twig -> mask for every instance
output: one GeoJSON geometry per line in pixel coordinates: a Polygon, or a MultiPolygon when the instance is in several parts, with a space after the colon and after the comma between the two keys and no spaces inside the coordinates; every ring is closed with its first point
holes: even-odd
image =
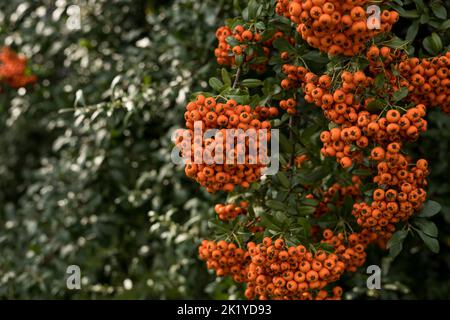
{"type": "MultiPolygon", "coordinates": [[[[293,136],[294,117],[295,116],[291,116],[289,120],[289,141],[292,142],[294,137],[293,136]]],[[[294,163],[295,151],[295,150],[292,151],[291,156],[289,161],[289,165],[291,168],[294,163]]]]}
{"type": "Polygon", "coordinates": [[[238,67],[235,78],[232,88],[235,89],[236,89],[237,85],[238,85],[241,72],[241,67],[238,67]]]}

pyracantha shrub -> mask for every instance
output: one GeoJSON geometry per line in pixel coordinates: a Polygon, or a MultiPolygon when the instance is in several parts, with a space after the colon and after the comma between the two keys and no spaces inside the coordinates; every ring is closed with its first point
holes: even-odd
{"type": "MultiPolygon", "coordinates": [[[[262,175],[262,166],[236,165],[186,164],[186,173],[210,192],[225,191],[229,193],[227,204],[216,204],[211,223],[219,240],[204,240],[199,247],[200,258],[220,277],[230,276],[237,284],[244,284],[243,295],[249,299],[340,299],[343,291],[337,284],[344,274],[357,272],[366,262],[368,248],[389,249],[392,257],[399,253],[399,245],[409,232],[416,232],[429,248],[436,252],[436,233],[410,227],[423,212],[427,197],[427,180],[430,170],[426,159],[416,159],[408,155],[408,151],[428,128],[427,111],[436,106],[448,114],[449,102],[449,52],[442,47],[437,57],[412,56],[411,47],[392,32],[392,28],[399,19],[399,13],[386,1],[373,3],[369,1],[280,0],[276,1],[250,1],[242,16],[228,21],[215,32],[219,43],[214,53],[219,64],[231,68],[233,77],[226,68],[221,71],[222,79],[213,78],[209,81],[214,93],[196,93],[185,114],[186,128],[192,133],[194,122],[199,121],[202,128],[275,129],[279,131],[280,155],[275,155],[280,164],[280,171],[273,175],[262,175]],[[369,11],[374,3],[381,12],[378,17],[369,11]],[[248,229],[249,220],[258,228],[248,229]]],[[[184,147],[195,154],[195,143],[185,142],[184,147]]],[[[215,139],[198,144],[215,144],[215,139]]]]}

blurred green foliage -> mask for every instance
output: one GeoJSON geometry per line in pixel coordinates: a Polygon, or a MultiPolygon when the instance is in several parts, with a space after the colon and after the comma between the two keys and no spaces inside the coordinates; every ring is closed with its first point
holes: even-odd
{"type": "Polygon", "coordinates": [[[187,92],[202,89],[206,84],[203,79],[216,67],[210,58],[212,53],[215,27],[232,11],[226,1],[177,1],[163,6],[147,1],[49,1],[10,1],[0,3],[1,21],[0,42],[26,55],[32,70],[39,78],[39,83],[32,89],[5,92],[0,95],[1,152],[0,157],[0,298],[149,298],[214,297],[214,292],[205,293],[204,288],[212,280],[196,257],[197,241],[207,228],[204,217],[210,213],[209,196],[196,185],[184,178],[184,172],[170,162],[170,130],[180,126],[187,92]],[[82,291],[66,290],[66,267],[71,264],[79,265],[83,276],[82,291]],[[75,3],[81,7],[81,30],[67,29],[67,7],[75,3]],[[125,291],[124,282],[127,278],[132,281],[132,288],[125,291]]]}
{"type": "MultiPolygon", "coordinates": [[[[2,92],[0,100],[0,298],[231,298],[239,296],[227,280],[214,280],[197,257],[197,244],[208,232],[207,217],[213,216],[212,205],[218,196],[208,195],[196,184],[186,179],[182,170],[170,162],[170,132],[183,124],[183,109],[190,93],[206,89],[209,77],[217,72],[213,51],[215,44],[214,30],[227,18],[238,15],[230,0],[175,0],[171,1],[95,0],[51,0],[29,1],[12,0],[0,3],[0,43],[27,55],[31,71],[39,76],[38,84],[31,88],[2,92]],[[66,288],[66,267],[72,264],[80,265],[83,278],[81,291],[71,291],[66,288]],[[81,30],[69,30],[67,8],[74,4],[81,8],[81,30]]],[[[442,203],[443,211],[433,219],[439,227],[441,254],[431,254],[418,239],[409,239],[402,254],[392,263],[384,258],[386,288],[378,292],[367,292],[364,273],[346,279],[347,298],[379,297],[384,298],[450,298],[450,193],[448,157],[450,119],[434,111],[430,116],[430,130],[416,151],[430,159],[433,172],[430,181],[431,198],[442,203]]],[[[373,251],[368,264],[377,263],[387,254],[373,251]]]]}

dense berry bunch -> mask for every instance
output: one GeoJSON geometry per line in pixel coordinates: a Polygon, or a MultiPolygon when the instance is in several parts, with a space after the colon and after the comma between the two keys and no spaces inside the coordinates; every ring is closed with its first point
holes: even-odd
{"type": "Polygon", "coordinates": [[[381,88],[386,92],[393,93],[403,87],[408,89],[409,93],[406,99],[416,104],[424,104],[429,107],[440,107],[445,113],[450,113],[450,100],[449,96],[450,84],[449,74],[450,60],[450,52],[437,57],[420,59],[415,57],[408,57],[402,50],[394,51],[387,47],[378,47],[373,44],[367,52],[366,57],[370,63],[369,67],[369,71],[374,74],[382,73],[388,81],[390,86],[381,88]],[[395,73],[400,73],[400,78],[395,73]]]}
{"type": "Polygon", "coordinates": [[[246,267],[250,258],[249,253],[238,247],[233,243],[228,243],[225,241],[218,241],[217,243],[213,241],[203,240],[199,248],[199,255],[202,260],[206,261],[208,269],[213,269],[218,277],[224,277],[222,276],[232,275],[234,281],[239,282],[237,283],[245,282],[247,278],[246,267]]]}
{"type": "MultiPolygon", "coordinates": [[[[332,122],[332,129],[323,131],[320,136],[323,146],[321,151],[324,156],[336,157],[342,167],[349,168],[356,163],[362,166],[367,154],[365,150],[370,145],[375,145],[370,154],[370,159],[376,162],[377,173],[372,180],[379,186],[373,193],[373,201],[365,202],[358,201],[354,206],[352,213],[361,227],[360,235],[364,233],[370,234],[370,240],[366,243],[375,242],[383,247],[395,231],[397,222],[408,220],[416,210],[420,210],[426,199],[425,187],[427,183],[425,178],[428,174],[426,160],[420,159],[415,166],[409,165],[409,161],[401,152],[402,143],[415,141],[421,132],[427,131],[427,123],[425,119],[426,107],[422,102],[429,103],[440,96],[439,101],[445,103],[448,58],[444,56],[430,59],[436,67],[427,73],[435,77],[426,81],[445,85],[430,94],[427,89],[428,97],[423,97],[424,91],[417,86],[424,84],[422,77],[425,71],[416,58],[408,58],[404,52],[386,47],[379,47],[372,45],[365,54],[370,65],[365,69],[354,71],[343,70],[338,77],[338,81],[326,74],[320,76],[310,72],[305,67],[286,64],[282,67],[286,78],[282,80],[281,85],[285,90],[302,88],[306,101],[314,104],[322,109],[326,118],[332,122]],[[387,98],[403,87],[407,87],[412,94],[407,98],[417,105],[406,109],[391,104],[387,98]],[[382,109],[373,110],[372,105],[378,99],[386,99],[382,109]],[[388,80],[382,85],[375,85],[375,78],[381,74],[388,80]],[[408,78],[406,70],[415,75],[414,79],[408,78]],[[398,76],[398,72],[404,73],[404,78],[398,76]],[[440,76],[434,75],[439,70],[440,76]]],[[[327,212],[325,199],[319,204],[316,214],[322,214],[327,212]]]]}
{"type": "Polygon", "coordinates": [[[366,13],[365,6],[370,2],[366,0],[357,1],[351,0],[342,1],[334,0],[278,0],[276,8],[277,13],[288,18],[297,25],[297,31],[309,45],[331,55],[336,55],[341,54],[347,56],[353,56],[363,50],[367,41],[382,33],[389,32],[399,17],[398,12],[385,10],[381,14],[381,20],[378,25],[377,18],[370,18],[366,13]]]}
{"type": "Polygon", "coordinates": [[[326,243],[333,246],[335,250],[335,254],[339,256],[344,263],[345,267],[345,271],[352,272],[356,272],[357,268],[364,264],[367,256],[365,250],[368,245],[376,239],[376,234],[368,230],[364,230],[359,233],[352,233],[346,236],[342,233],[334,234],[332,230],[328,229],[323,231],[323,238],[322,243],[326,243]]]}
{"type": "Polygon", "coordinates": [[[252,299],[256,298],[261,299],[321,299],[340,298],[342,291],[339,287],[334,288],[331,294],[326,290],[327,284],[337,281],[343,273],[346,267],[345,263],[334,253],[328,253],[322,250],[318,250],[314,252],[310,251],[302,245],[287,247],[282,239],[278,239],[273,242],[271,238],[265,237],[262,243],[258,244],[251,242],[247,244],[248,251],[251,259],[247,269],[247,287],[245,294],[248,299],[252,299]]]}
{"type": "MultiPolygon", "coordinates": [[[[421,208],[426,198],[426,193],[422,187],[426,185],[427,170],[422,169],[427,165],[425,160],[419,160],[420,167],[411,167],[406,158],[400,153],[402,142],[416,140],[420,132],[426,131],[427,123],[424,119],[426,112],[426,105],[420,104],[403,112],[400,108],[393,108],[386,111],[385,116],[376,113],[372,114],[367,110],[367,106],[373,98],[363,101],[359,95],[367,88],[371,86],[373,78],[360,71],[353,73],[345,71],[341,74],[342,87],[332,92],[328,76],[317,76],[308,72],[297,81],[306,81],[303,85],[306,100],[314,103],[322,108],[326,117],[339,126],[327,131],[322,132],[320,138],[324,145],[322,149],[322,155],[336,157],[343,168],[349,168],[355,163],[362,163],[364,156],[364,151],[372,142],[379,146],[373,148],[370,156],[377,164],[377,174],[372,181],[380,186],[374,193],[374,201],[369,205],[364,202],[355,204],[353,214],[362,228],[374,233],[378,243],[384,245],[394,232],[396,223],[409,219],[413,213],[421,208]],[[379,195],[384,192],[383,188],[387,189],[387,201],[379,195]]],[[[376,69],[371,68],[371,73],[376,69]]]]}
{"type": "Polygon", "coordinates": [[[408,99],[415,103],[423,103],[431,107],[438,107],[448,114],[450,114],[450,81],[449,77],[450,59],[450,51],[440,57],[436,57],[429,59],[425,59],[411,58],[398,64],[398,69],[403,77],[408,80],[409,84],[408,88],[410,92],[408,99]]]}
{"type": "Polygon", "coordinates": [[[399,222],[408,220],[413,214],[417,210],[421,208],[426,199],[426,191],[423,189],[427,184],[426,178],[429,173],[427,160],[422,159],[418,160],[414,166],[410,164],[405,156],[400,153],[401,147],[399,143],[394,142],[389,144],[386,148],[378,147],[371,150],[371,158],[377,162],[377,175],[374,176],[373,181],[379,186],[373,193],[373,200],[371,204],[365,203],[356,203],[352,213],[356,218],[359,225],[366,229],[376,232],[380,240],[388,240],[392,235],[395,230],[395,224],[399,222]]]}
{"type": "Polygon", "coordinates": [[[318,76],[301,66],[295,66],[287,64],[283,66],[283,71],[288,77],[282,80],[281,85],[284,89],[297,88],[302,87],[305,95],[305,100],[322,108],[326,117],[330,120],[337,124],[351,124],[356,122],[358,116],[358,112],[362,107],[361,103],[356,94],[370,86],[373,81],[371,77],[366,76],[363,72],[357,72],[353,74],[347,71],[342,73],[341,77],[342,81],[342,86],[337,88],[332,88],[331,76],[325,75],[318,76]]]}
{"type": "Polygon", "coordinates": [[[395,141],[416,141],[420,132],[425,132],[427,128],[427,122],[423,118],[426,113],[426,109],[424,105],[419,105],[408,110],[402,115],[401,111],[394,109],[387,111],[385,118],[375,114],[371,114],[367,111],[359,111],[356,125],[350,125],[346,124],[341,127],[337,127],[330,130],[322,132],[321,139],[324,145],[322,149],[322,155],[327,156],[336,157],[344,169],[350,167],[354,161],[359,162],[362,158],[360,149],[365,149],[369,144],[369,140],[379,144],[383,144],[395,141]],[[356,145],[359,149],[352,149],[352,145],[356,145]]]}
{"type": "Polygon", "coordinates": [[[36,82],[37,78],[33,75],[28,75],[26,69],[27,63],[27,59],[24,57],[19,55],[8,47],[5,47],[0,50],[0,80],[8,85],[13,88],[19,88],[36,82]]]}
{"type": "Polygon", "coordinates": [[[271,238],[265,237],[260,245],[250,241],[245,250],[238,248],[234,244],[223,241],[216,242],[204,240],[199,248],[199,254],[201,259],[206,261],[208,269],[214,269],[218,276],[231,275],[235,282],[246,282],[247,286],[245,296],[249,299],[315,299],[319,300],[328,299],[339,299],[343,291],[339,286],[327,291],[328,284],[337,281],[341,276],[348,266],[342,260],[352,260],[348,252],[343,252],[342,256],[320,250],[311,252],[302,245],[287,247],[282,239],[278,239],[273,242],[271,238]]]}
{"type": "MultiPolygon", "coordinates": [[[[369,145],[369,141],[373,141],[378,144],[396,141],[413,141],[417,139],[420,132],[427,131],[427,122],[423,118],[426,113],[426,105],[420,104],[404,112],[399,108],[391,108],[386,111],[385,116],[375,113],[369,113],[368,108],[374,100],[373,95],[377,95],[377,90],[373,89],[374,78],[379,67],[371,65],[366,72],[362,71],[351,72],[343,71],[340,76],[340,85],[333,85],[331,77],[327,75],[320,76],[308,71],[303,67],[299,67],[285,64],[282,71],[287,75],[286,79],[282,80],[281,85],[284,89],[302,87],[306,101],[321,107],[327,119],[338,125],[331,130],[322,132],[321,137],[323,144],[322,152],[324,156],[336,157],[338,162],[345,168],[349,168],[355,162],[359,162],[363,159],[361,151],[369,145]]],[[[381,50],[385,65],[394,61],[390,48],[384,47],[381,50]]],[[[392,92],[399,89],[396,85],[389,88],[392,92]]],[[[368,50],[373,52],[373,47],[368,50]]],[[[373,53],[369,56],[373,57],[373,53]]]]}
{"type": "Polygon", "coordinates": [[[224,103],[218,101],[212,97],[207,98],[200,94],[195,100],[187,105],[185,114],[186,126],[189,139],[180,135],[176,143],[181,149],[184,157],[189,161],[185,168],[185,173],[206,188],[208,192],[215,192],[220,190],[231,192],[237,185],[247,189],[252,182],[259,180],[262,170],[267,162],[266,158],[262,161],[261,155],[268,155],[268,144],[270,140],[270,122],[266,119],[279,111],[275,108],[268,108],[263,117],[261,109],[257,112],[248,105],[239,105],[232,99],[224,103]],[[266,143],[261,143],[260,138],[251,142],[245,136],[245,131],[251,128],[258,138],[260,129],[266,129],[266,143]],[[208,139],[202,139],[203,133],[210,128],[220,130],[221,139],[217,139],[217,135],[208,139]],[[232,140],[224,129],[242,129],[236,132],[235,136],[232,140]],[[197,122],[202,133],[198,138],[195,134],[195,126],[197,122]],[[249,153],[252,147],[255,152],[249,153]],[[196,162],[196,157],[201,160],[196,162]]]}

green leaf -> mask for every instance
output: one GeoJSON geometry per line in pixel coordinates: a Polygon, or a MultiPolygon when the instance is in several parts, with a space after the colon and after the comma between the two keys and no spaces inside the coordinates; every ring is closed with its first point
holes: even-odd
{"type": "Polygon", "coordinates": [[[328,57],[320,52],[318,51],[309,51],[301,56],[305,60],[315,62],[321,64],[328,63],[329,61],[328,57]]]}
{"type": "Polygon", "coordinates": [[[242,105],[249,104],[250,100],[250,96],[247,94],[227,94],[226,96],[227,98],[235,100],[237,103],[242,105]]]}
{"type": "Polygon", "coordinates": [[[282,210],[282,211],[286,209],[286,205],[282,202],[277,200],[270,199],[272,200],[268,200],[265,202],[266,206],[272,209],[277,210],[282,210]]]}
{"type": "Polygon", "coordinates": [[[293,145],[291,141],[289,141],[289,140],[284,134],[280,132],[279,136],[279,140],[281,147],[282,151],[283,151],[286,153],[293,153],[293,145]]]}
{"type": "Polygon", "coordinates": [[[233,2],[233,6],[236,11],[241,12],[242,10],[240,5],[240,1],[238,0],[234,0],[233,2]]]}
{"type": "Polygon", "coordinates": [[[277,176],[278,180],[282,186],[288,189],[290,188],[291,184],[289,180],[285,174],[285,173],[280,171],[280,172],[277,173],[277,176]]]}
{"type": "Polygon", "coordinates": [[[436,33],[431,33],[433,34],[427,37],[423,40],[423,45],[426,50],[430,53],[434,55],[437,55],[442,48],[443,46],[442,42],[440,38],[436,33]]]}
{"type": "Polygon", "coordinates": [[[214,228],[221,231],[223,233],[227,233],[232,230],[231,229],[229,224],[220,223],[215,221],[208,221],[209,228],[214,229],[214,228]]]}
{"type": "Polygon", "coordinates": [[[297,176],[301,182],[303,184],[307,184],[307,185],[316,183],[326,177],[329,173],[328,169],[323,166],[317,166],[310,172],[302,172],[297,176]]]}
{"type": "Polygon", "coordinates": [[[222,78],[222,80],[226,86],[231,86],[232,82],[230,76],[228,72],[225,68],[222,68],[221,72],[222,78]]]}
{"type": "Polygon", "coordinates": [[[261,80],[257,79],[245,79],[241,81],[241,85],[249,88],[253,88],[264,85],[263,84],[263,82],[261,80]]]}
{"type": "Polygon", "coordinates": [[[413,223],[423,232],[429,236],[434,237],[436,238],[438,235],[438,230],[435,224],[431,221],[427,220],[423,218],[417,218],[419,219],[414,219],[413,223]]]}
{"type": "Polygon", "coordinates": [[[228,36],[226,39],[226,42],[232,47],[236,46],[240,44],[239,41],[232,36],[228,36]]]}
{"type": "Polygon", "coordinates": [[[450,27],[450,19],[447,20],[443,22],[442,23],[438,28],[438,29],[443,31],[449,29],[450,27]]]}
{"type": "Polygon", "coordinates": [[[425,4],[424,6],[423,0],[413,0],[416,5],[416,6],[419,11],[423,11],[425,8],[425,4]]]}
{"type": "Polygon", "coordinates": [[[433,12],[434,15],[438,18],[443,20],[447,18],[447,12],[446,8],[439,2],[435,1],[431,3],[431,8],[433,12]]]}
{"type": "Polygon", "coordinates": [[[115,76],[111,83],[110,88],[113,92],[115,88],[118,85],[122,78],[122,76],[120,75],[116,75],[118,76],[115,76]]]}
{"type": "Polygon", "coordinates": [[[246,21],[250,20],[249,19],[249,8],[247,7],[243,9],[242,12],[242,18],[246,21]]]}
{"type": "Polygon", "coordinates": [[[403,40],[399,39],[401,38],[395,37],[391,39],[391,40],[383,42],[383,44],[389,47],[396,49],[406,49],[409,43],[409,41],[407,40],[403,40]]]}
{"type": "Polygon", "coordinates": [[[291,53],[293,49],[289,42],[284,38],[278,38],[273,42],[273,46],[278,50],[281,52],[288,51],[288,52],[291,51],[291,53]]]}
{"type": "Polygon", "coordinates": [[[442,21],[435,18],[431,19],[430,18],[430,22],[429,20],[428,25],[435,29],[439,29],[442,23],[442,21]]]}
{"type": "Polygon", "coordinates": [[[394,102],[397,102],[407,97],[409,92],[407,87],[403,87],[393,93],[392,97],[394,102]]]}
{"type": "Polygon", "coordinates": [[[268,213],[264,212],[259,215],[261,218],[261,223],[271,229],[276,231],[280,230],[281,222],[277,220],[274,216],[268,213]]]}
{"type": "Polygon", "coordinates": [[[264,23],[265,22],[260,21],[256,23],[255,26],[258,30],[264,30],[266,27],[264,23]]]}
{"type": "Polygon", "coordinates": [[[425,24],[429,22],[430,18],[428,14],[427,13],[423,13],[420,17],[419,21],[420,21],[421,24],[425,24]]]}
{"type": "Polygon", "coordinates": [[[375,113],[381,111],[385,107],[386,103],[380,100],[375,100],[370,102],[367,107],[368,111],[375,113]]]}
{"type": "Polygon", "coordinates": [[[402,17],[410,19],[415,19],[420,17],[420,15],[417,10],[406,10],[402,8],[402,4],[400,4],[396,3],[399,5],[393,4],[391,4],[391,7],[395,9],[399,14],[402,17]]]}
{"type": "Polygon", "coordinates": [[[434,253],[439,253],[440,249],[439,243],[437,239],[430,236],[419,230],[417,230],[417,232],[420,237],[427,247],[434,253]]]}
{"type": "Polygon", "coordinates": [[[431,36],[433,41],[436,46],[438,53],[443,47],[443,45],[442,41],[440,37],[437,33],[433,32],[431,36]]]}
{"type": "Polygon", "coordinates": [[[301,201],[301,203],[305,205],[312,206],[317,206],[319,203],[319,201],[314,199],[309,199],[307,198],[301,201]]]}
{"type": "Polygon", "coordinates": [[[375,78],[375,79],[374,83],[377,88],[382,88],[384,86],[385,82],[386,79],[384,75],[380,73],[381,74],[378,74],[375,78]]]}
{"type": "Polygon", "coordinates": [[[251,20],[257,18],[257,14],[259,6],[259,5],[255,0],[251,0],[249,3],[248,8],[248,20],[251,20]]]}
{"type": "Polygon", "coordinates": [[[328,243],[317,243],[317,245],[315,245],[316,249],[320,249],[325,251],[329,253],[333,253],[335,251],[333,245],[332,245],[328,243]]]}
{"type": "Polygon", "coordinates": [[[399,12],[400,16],[405,18],[412,19],[416,19],[420,17],[420,14],[416,11],[418,10],[404,10],[400,11],[399,9],[399,12]]]}
{"type": "Polygon", "coordinates": [[[264,31],[261,36],[261,41],[264,42],[265,42],[272,38],[275,33],[277,32],[276,29],[270,28],[264,31]]]}
{"type": "Polygon", "coordinates": [[[301,226],[302,226],[305,236],[310,236],[311,225],[308,219],[304,217],[299,217],[297,220],[300,225],[301,226]]]}
{"type": "Polygon", "coordinates": [[[441,206],[438,202],[430,200],[428,200],[428,201],[424,203],[423,207],[419,214],[416,216],[421,217],[431,217],[435,215],[441,211],[441,206]]]}
{"type": "Polygon", "coordinates": [[[395,232],[387,244],[387,249],[389,249],[389,255],[393,258],[394,258],[402,251],[403,247],[403,242],[407,235],[407,231],[403,230],[398,230],[400,231],[395,232]]]}
{"type": "Polygon", "coordinates": [[[419,22],[418,20],[414,20],[412,24],[410,26],[407,31],[406,38],[406,40],[413,41],[417,35],[419,28],[419,22]]]}
{"type": "Polygon", "coordinates": [[[209,79],[209,85],[216,91],[220,91],[222,89],[223,85],[223,84],[218,78],[214,77],[213,77],[209,79]]]}
{"type": "Polygon", "coordinates": [[[301,206],[299,207],[298,208],[299,214],[304,215],[309,215],[313,214],[316,210],[316,208],[311,206],[301,206]]]}

